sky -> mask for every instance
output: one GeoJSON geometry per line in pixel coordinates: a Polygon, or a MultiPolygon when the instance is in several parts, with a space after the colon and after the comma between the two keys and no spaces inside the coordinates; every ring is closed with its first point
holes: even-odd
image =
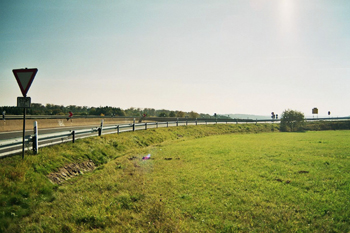
{"type": "Polygon", "coordinates": [[[312,108],[318,108],[320,118],[330,112],[333,117],[350,116],[350,110],[350,17],[350,0],[176,0],[172,1],[156,0],[141,1],[127,0],[30,0],[0,1],[0,106],[16,106],[17,97],[22,95],[11,70],[23,68],[37,68],[38,72],[27,94],[33,103],[86,106],[110,106],[125,109],[132,107],[188,111],[212,114],[245,114],[268,115],[272,112],[280,114],[287,109],[303,112],[307,116],[312,116],[312,108]]]}

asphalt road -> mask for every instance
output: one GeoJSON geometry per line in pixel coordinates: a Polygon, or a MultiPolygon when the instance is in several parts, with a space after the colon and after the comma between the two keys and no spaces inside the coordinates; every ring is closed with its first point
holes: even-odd
{"type": "MultiPolygon", "coordinates": [[[[66,142],[72,142],[73,138],[74,137],[70,134],[74,129],[76,133],[74,138],[77,139],[94,136],[98,136],[99,133],[97,129],[100,125],[84,125],[86,126],[63,127],[53,128],[39,129],[39,139],[38,144],[39,148],[42,147],[61,143],[66,142]],[[56,134],[61,132],[61,134],[56,134]]],[[[23,145],[22,142],[23,131],[13,131],[11,132],[0,132],[0,158],[20,153],[23,145]]],[[[142,130],[161,127],[169,127],[185,125],[206,124],[216,124],[216,122],[190,122],[184,121],[176,123],[175,121],[171,122],[159,122],[157,123],[151,122],[148,124],[140,123],[142,124],[136,124],[134,130],[142,130]]],[[[117,133],[117,129],[115,124],[104,124],[102,135],[103,134],[117,133]],[[114,126],[109,128],[108,126],[114,126]]],[[[132,124],[124,124],[120,125],[119,132],[125,132],[133,130],[132,124]]],[[[25,147],[26,150],[31,150],[33,146],[33,141],[28,141],[28,137],[26,140],[25,147]]],[[[34,134],[33,130],[26,130],[26,136],[32,135],[34,134]]],[[[227,124],[224,122],[217,122],[217,124],[227,124]]],[[[237,123],[241,124],[242,122],[230,122],[237,124],[237,123]]]]}
{"type": "MultiPolygon", "coordinates": [[[[42,134],[54,133],[68,131],[82,129],[93,128],[100,127],[97,125],[93,125],[89,126],[83,126],[65,127],[54,128],[40,129],[39,127],[39,135],[42,134]]],[[[23,136],[23,131],[14,131],[10,132],[0,132],[0,140],[4,140],[9,139],[21,137],[23,136]]],[[[26,130],[25,135],[32,135],[34,134],[33,130],[26,130]]]]}
{"type": "MultiPolygon", "coordinates": [[[[22,143],[17,143],[22,141],[23,131],[14,131],[12,132],[0,132],[0,158],[2,158],[10,155],[20,154],[22,150],[22,143]],[[19,144],[12,144],[12,146],[7,146],[3,147],[1,141],[9,140],[7,139],[11,140],[16,139],[12,142],[19,144]]],[[[57,133],[61,132],[65,134],[66,133],[70,133],[70,131],[84,129],[96,129],[99,127],[95,125],[89,126],[83,126],[65,127],[53,128],[43,129],[39,129],[39,136],[53,133],[57,133]]],[[[38,143],[39,147],[65,142],[71,142],[73,137],[63,136],[58,138],[51,138],[40,140],[38,143]]],[[[93,136],[97,136],[99,132],[95,131],[92,133],[87,133],[83,135],[76,135],[76,139],[84,137],[93,136]]],[[[32,143],[27,143],[26,141],[25,146],[25,150],[32,150],[32,143]]],[[[33,130],[28,130],[25,132],[26,136],[34,135],[33,130]]]]}
{"type": "MultiPolygon", "coordinates": [[[[52,128],[48,128],[44,129],[40,128],[38,129],[38,133],[39,135],[44,134],[54,133],[63,132],[68,132],[74,130],[84,129],[93,128],[97,128],[100,126],[98,125],[86,125],[84,126],[64,127],[52,128]]],[[[23,136],[23,132],[21,129],[21,131],[1,132],[0,133],[0,140],[4,140],[16,138],[19,138],[23,136]]],[[[30,130],[26,130],[25,135],[33,135],[34,133],[32,129],[30,130]]],[[[134,129],[136,130],[141,130],[145,128],[144,126],[139,126],[134,129]]],[[[113,126],[117,125],[115,124],[105,124],[104,127],[113,126]]],[[[147,126],[150,128],[154,128],[155,126],[153,125],[151,126],[147,126]]],[[[169,126],[175,126],[170,124],[169,124],[169,126]]],[[[163,127],[166,125],[163,125],[159,127],[163,127]]],[[[120,132],[125,131],[121,129],[120,132]]],[[[126,131],[130,131],[130,129],[126,130],[126,131]]],[[[124,124],[122,125],[126,125],[128,124],[124,124]]]]}

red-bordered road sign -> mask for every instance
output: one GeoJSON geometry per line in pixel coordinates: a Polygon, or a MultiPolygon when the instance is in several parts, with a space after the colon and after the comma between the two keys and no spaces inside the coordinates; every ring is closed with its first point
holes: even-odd
{"type": "Polygon", "coordinates": [[[38,70],[37,68],[27,69],[14,69],[13,72],[21,91],[23,95],[23,97],[26,97],[26,95],[31,85],[38,70]]]}

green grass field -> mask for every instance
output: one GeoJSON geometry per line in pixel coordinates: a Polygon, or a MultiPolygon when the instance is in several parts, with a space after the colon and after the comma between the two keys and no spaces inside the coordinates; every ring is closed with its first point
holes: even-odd
{"type": "Polygon", "coordinates": [[[30,156],[24,161],[14,158],[2,160],[0,206],[1,230],[11,232],[350,232],[350,161],[350,131],[328,131],[297,133],[241,133],[244,132],[271,131],[268,125],[256,130],[255,126],[242,126],[250,129],[237,130],[239,126],[218,126],[185,127],[151,130],[120,135],[109,135],[99,138],[78,141],[74,146],[70,144],[43,149],[39,156],[30,156]],[[49,172],[64,164],[74,161],[82,161],[90,156],[98,166],[95,171],[71,179],[60,185],[51,184],[46,177],[49,172]],[[219,131],[240,133],[218,135],[219,131]],[[140,159],[150,153],[151,160],[140,159]]]}

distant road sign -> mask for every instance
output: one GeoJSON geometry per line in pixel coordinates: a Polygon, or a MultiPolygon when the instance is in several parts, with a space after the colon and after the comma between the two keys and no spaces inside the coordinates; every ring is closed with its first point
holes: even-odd
{"type": "Polygon", "coordinates": [[[14,69],[13,72],[14,75],[20,88],[24,98],[26,95],[31,85],[38,70],[37,68],[27,69],[27,68],[25,69],[14,69]]]}
{"type": "Polygon", "coordinates": [[[31,106],[31,98],[29,97],[17,97],[17,107],[26,108],[30,108],[31,106]]]}

